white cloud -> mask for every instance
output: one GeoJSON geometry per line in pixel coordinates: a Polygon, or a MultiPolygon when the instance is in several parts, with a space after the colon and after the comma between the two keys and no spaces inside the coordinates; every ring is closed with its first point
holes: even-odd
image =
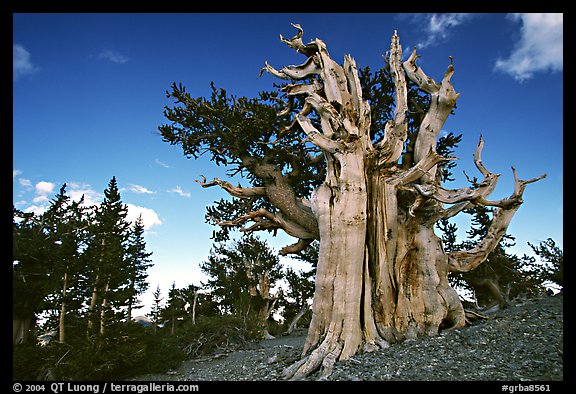
{"type": "Polygon", "coordinates": [[[41,195],[36,197],[32,200],[34,203],[45,203],[49,201],[49,198],[45,195],[41,195]]]}
{"type": "Polygon", "coordinates": [[[508,58],[504,59],[498,59],[495,64],[495,69],[502,71],[509,74],[519,82],[533,77],[535,72],[552,71],[563,71],[563,14],[527,13],[509,14],[510,19],[514,21],[522,21],[521,36],[508,58]]]}
{"type": "Polygon", "coordinates": [[[22,172],[21,170],[13,170],[13,181],[15,177],[19,175],[23,173],[22,172]]]}
{"type": "MultiPolygon", "coordinates": [[[[55,187],[54,183],[45,181],[41,181],[35,184],[35,189],[36,197],[33,198],[32,202],[37,205],[32,205],[26,208],[24,212],[33,212],[39,215],[43,213],[48,209],[49,205],[49,195],[53,193],[55,187]]],[[[22,178],[18,180],[20,184],[25,187],[31,187],[32,185],[30,181],[22,178]]]]}
{"type": "Polygon", "coordinates": [[[129,58],[116,51],[113,51],[108,49],[103,51],[98,54],[98,58],[108,60],[114,63],[121,64],[123,64],[129,61],[129,58]]]}
{"type": "Polygon", "coordinates": [[[29,206],[25,209],[24,210],[25,213],[33,213],[37,215],[42,215],[48,208],[48,206],[44,205],[32,205],[30,206],[29,206]]]}
{"type": "MultiPolygon", "coordinates": [[[[84,205],[89,206],[99,205],[103,199],[103,194],[96,192],[89,184],[77,183],[72,182],[68,184],[67,192],[73,201],[79,201],[83,195],[84,197],[84,205]]],[[[142,214],[145,230],[148,230],[154,226],[162,224],[162,222],[156,212],[152,209],[139,206],[133,204],[127,203],[128,211],[127,218],[130,222],[134,222],[140,214],[142,214]]]]}
{"type": "Polygon", "coordinates": [[[79,201],[84,195],[84,206],[90,206],[98,204],[102,201],[103,195],[93,190],[89,184],[85,184],[72,182],[67,184],[67,193],[73,201],[79,201]]]}
{"type": "Polygon", "coordinates": [[[183,190],[180,186],[176,186],[175,188],[168,190],[167,191],[171,193],[175,193],[180,195],[180,196],[189,198],[191,195],[190,193],[183,190]]]}
{"type": "Polygon", "coordinates": [[[127,205],[128,209],[127,220],[134,223],[140,214],[142,215],[143,222],[145,230],[148,230],[154,226],[163,224],[159,217],[157,213],[153,209],[143,207],[128,203],[127,205]]]}
{"type": "Polygon", "coordinates": [[[16,81],[22,76],[33,74],[40,69],[34,65],[31,60],[31,55],[29,51],[25,49],[22,45],[18,44],[13,44],[13,81],[16,81]]]}
{"type": "Polygon", "coordinates": [[[38,195],[44,195],[51,194],[53,191],[55,186],[54,183],[43,181],[39,182],[35,185],[35,190],[38,195]]]}
{"type": "Polygon", "coordinates": [[[417,14],[409,16],[413,22],[418,24],[423,28],[426,38],[416,44],[417,49],[421,49],[438,44],[448,38],[453,29],[474,17],[474,14],[466,13],[443,13],[441,14],[435,13],[429,14],[417,14]]]}
{"type": "MultiPolygon", "coordinates": [[[[74,201],[79,201],[84,195],[84,206],[95,206],[101,204],[104,196],[93,189],[90,184],[71,182],[67,184],[66,194],[74,201]]],[[[39,215],[44,213],[47,209],[49,205],[49,196],[54,190],[55,184],[50,182],[42,181],[35,184],[35,189],[37,196],[32,200],[33,204],[24,209],[25,212],[32,212],[39,215]]],[[[127,220],[133,223],[141,213],[143,222],[146,231],[155,226],[163,224],[158,215],[153,209],[138,206],[127,202],[126,206],[128,207],[127,220]]],[[[129,190],[141,193],[154,193],[141,186],[131,184],[129,190]]],[[[16,204],[22,205],[26,204],[26,201],[20,201],[16,204]]],[[[20,178],[20,183],[27,180],[20,178]]]]}
{"type": "Polygon", "coordinates": [[[126,190],[128,190],[138,194],[153,194],[156,193],[152,191],[143,186],[134,184],[130,184],[126,190]]]}

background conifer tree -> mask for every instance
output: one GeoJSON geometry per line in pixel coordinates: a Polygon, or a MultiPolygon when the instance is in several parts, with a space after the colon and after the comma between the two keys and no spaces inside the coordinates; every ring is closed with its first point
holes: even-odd
{"type": "Polygon", "coordinates": [[[145,229],[142,217],[140,214],[137,219],[130,228],[126,247],[125,264],[126,274],[128,278],[128,284],[125,289],[126,294],[123,296],[126,300],[127,308],[126,317],[129,322],[132,318],[132,311],[141,307],[138,303],[138,297],[148,289],[149,285],[147,281],[148,275],[147,270],[153,265],[151,261],[152,252],[147,252],[144,237],[144,233],[145,229]]]}
{"type": "Polygon", "coordinates": [[[127,206],[122,203],[116,179],[113,176],[104,192],[104,201],[96,207],[93,222],[90,230],[92,235],[86,254],[90,268],[90,275],[89,279],[91,290],[91,294],[88,309],[87,333],[89,336],[97,333],[103,334],[109,321],[120,306],[125,306],[128,294],[115,291],[129,285],[129,276],[126,267],[125,251],[129,235],[130,223],[126,220],[127,214],[127,206]]]}
{"type": "Polygon", "coordinates": [[[257,336],[266,336],[268,332],[268,321],[276,307],[280,294],[279,290],[274,288],[283,275],[278,256],[268,247],[267,243],[252,235],[247,235],[230,245],[220,244],[214,246],[208,259],[201,266],[202,271],[209,276],[206,287],[217,302],[221,311],[234,314],[242,318],[245,322],[246,328],[255,330],[257,336]]]}

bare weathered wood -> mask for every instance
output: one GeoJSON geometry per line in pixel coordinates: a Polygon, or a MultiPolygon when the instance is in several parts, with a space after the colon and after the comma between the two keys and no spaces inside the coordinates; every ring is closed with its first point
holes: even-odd
{"type": "MultiPolygon", "coordinates": [[[[416,61],[418,57],[415,48],[409,58],[403,63],[407,76],[418,85],[420,89],[430,94],[430,107],[420,124],[418,134],[414,148],[414,157],[415,161],[419,161],[431,149],[435,151],[438,138],[443,126],[455,105],[460,94],[455,92],[450,80],[454,72],[454,68],[451,60],[450,64],[440,84],[439,84],[425,74],[422,68],[416,65],[416,61]]],[[[436,166],[429,171],[429,179],[435,179],[436,166]]]]}
{"type": "Polygon", "coordinates": [[[407,136],[407,121],[406,114],[408,110],[407,87],[405,75],[402,64],[402,49],[399,43],[399,38],[395,30],[389,52],[389,63],[395,83],[396,105],[393,119],[387,122],[384,137],[381,142],[375,145],[378,150],[378,165],[384,165],[397,162],[402,153],[407,136]]]}
{"type": "Polygon", "coordinates": [[[448,271],[466,271],[477,267],[497,245],[521,203],[525,186],[545,176],[520,182],[514,169],[515,185],[512,196],[499,200],[488,200],[500,176],[489,172],[480,159],[484,143],[481,136],[473,161],[484,179],[474,188],[447,189],[442,186],[436,172],[437,165],[452,158],[441,157],[436,151],[438,137],[460,94],[455,91],[451,81],[454,70],[452,59],[440,83],[431,78],[416,64],[418,57],[415,49],[404,63],[399,37],[394,32],[387,58],[394,82],[396,104],[393,118],[385,126],[383,139],[376,143],[370,139],[370,105],[363,98],[356,63],[351,56],[345,54],[342,66],[330,57],[325,43],[317,38],[304,45],[302,27],[294,23],[297,33],[290,39],[280,40],[307,58],[301,65],[284,67],[278,70],[266,63],[262,71],[292,82],[283,88],[288,100],[280,116],[293,115],[292,123],[279,132],[279,138],[300,129],[306,136],[305,142],[310,142],[320,149],[326,165],[326,176],[323,183],[313,192],[309,203],[304,203],[282,186],[285,181],[274,169],[246,158],[246,162],[261,179],[275,179],[263,188],[244,189],[216,180],[203,186],[219,185],[233,195],[244,197],[265,194],[281,212],[275,213],[259,210],[221,225],[242,224],[249,219],[255,223],[246,230],[280,228],[299,239],[297,243],[282,250],[286,253],[301,251],[313,239],[320,239],[320,244],[311,321],[301,359],[284,370],[287,379],[300,379],[319,369],[323,378],[329,374],[335,362],[349,358],[357,352],[386,347],[391,343],[438,333],[441,328],[456,328],[466,325],[466,314],[457,294],[448,282],[448,271]],[[438,219],[452,217],[473,205],[496,206],[493,220],[485,239],[472,249],[447,254],[433,228],[438,219]],[[431,96],[430,107],[423,117],[414,144],[413,160],[398,162],[406,150],[408,101],[407,96],[407,79],[412,80],[424,92],[431,96]],[[303,103],[300,112],[293,113],[295,99],[303,103]],[[314,113],[319,122],[313,122],[309,116],[314,113]]]}
{"type": "Polygon", "coordinates": [[[495,201],[489,201],[482,197],[476,200],[478,204],[497,207],[493,214],[493,218],[486,235],[477,245],[470,249],[461,251],[453,252],[449,254],[449,270],[456,272],[466,272],[472,270],[485,261],[491,251],[494,250],[504,235],[514,215],[520,207],[523,201],[522,198],[526,185],[545,178],[546,174],[540,176],[529,180],[519,180],[516,171],[512,166],[515,182],[514,191],[510,197],[495,201]]]}
{"type": "Polygon", "coordinates": [[[206,182],[206,178],[203,176],[203,181],[195,180],[204,188],[206,188],[218,185],[225,190],[232,196],[242,198],[246,198],[262,196],[266,196],[266,188],[262,187],[244,188],[239,185],[238,186],[234,186],[228,182],[216,178],[210,182],[206,182]]]}
{"type": "Polygon", "coordinates": [[[256,276],[257,269],[262,263],[258,257],[254,260],[244,259],[244,266],[247,278],[251,281],[248,287],[248,294],[254,298],[259,298],[262,302],[256,303],[260,306],[255,314],[259,331],[261,337],[269,339],[273,337],[269,334],[267,322],[278,301],[282,293],[280,289],[274,294],[271,293],[271,285],[269,275],[269,270],[265,270],[256,276]]]}
{"type": "Polygon", "coordinates": [[[68,273],[69,272],[65,271],[63,277],[62,298],[60,311],[59,322],[59,343],[65,343],[66,338],[65,334],[66,330],[65,322],[67,293],[68,281],[68,273]]]}
{"type": "Polygon", "coordinates": [[[298,312],[293,318],[290,323],[288,328],[284,334],[282,335],[288,335],[292,333],[296,327],[301,318],[310,310],[310,305],[306,304],[302,306],[298,312]]]}

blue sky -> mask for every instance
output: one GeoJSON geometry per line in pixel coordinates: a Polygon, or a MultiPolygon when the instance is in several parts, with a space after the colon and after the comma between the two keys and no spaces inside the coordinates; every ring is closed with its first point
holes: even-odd
{"type": "MultiPolygon", "coordinates": [[[[485,138],[483,162],[490,171],[502,174],[492,199],[509,196],[513,189],[512,164],[522,180],[548,173],[548,178],[527,186],[523,204],[507,231],[516,237],[515,254],[529,253],[527,242],[536,243],[550,237],[563,247],[563,15],[529,14],[156,14],[152,13],[94,14],[13,14],[13,202],[19,209],[42,211],[64,182],[68,184],[68,194],[77,199],[83,194],[89,202],[100,202],[110,177],[117,177],[123,201],[129,205],[131,218],[142,212],[147,226],[146,241],[155,265],[149,272],[150,290],[145,302],[158,284],[165,293],[174,281],[179,288],[203,279],[198,266],[210,254],[212,227],[204,223],[205,206],[227,195],[217,188],[203,189],[193,181],[201,176],[226,178],[224,169],[204,160],[186,159],[177,148],[162,142],[156,128],[164,122],[163,107],[171,104],[164,94],[173,82],[183,83],[194,97],[209,94],[211,81],[235,95],[253,96],[278,82],[270,75],[257,76],[265,61],[277,68],[305,60],[280,41],[278,36],[292,37],[295,31],[290,22],[302,24],[305,43],[317,37],[325,42],[333,59],[342,63],[344,54],[353,55],[359,67],[381,68],[393,31],[397,30],[406,55],[415,45],[422,57],[418,63],[428,75],[440,81],[452,55],[456,71],[452,79],[456,91],[461,93],[454,116],[449,118],[443,130],[463,134],[463,140],[456,154],[459,159],[450,188],[466,186],[464,173],[479,177],[471,159],[481,133],[485,138]]],[[[293,241],[286,235],[268,242],[277,249],[293,241]]],[[[467,220],[460,215],[458,222],[463,234],[467,220]]]]}

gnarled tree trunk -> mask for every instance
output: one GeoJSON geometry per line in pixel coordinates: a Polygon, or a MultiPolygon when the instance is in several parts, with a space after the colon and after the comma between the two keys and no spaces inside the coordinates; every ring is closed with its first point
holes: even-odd
{"type": "Polygon", "coordinates": [[[252,299],[251,303],[256,307],[255,316],[260,338],[271,339],[275,338],[268,332],[268,321],[275,307],[280,295],[279,291],[275,294],[271,294],[271,285],[269,275],[269,271],[265,270],[261,275],[254,272],[254,268],[260,264],[260,260],[258,258],[254,261],[246,260],[244,262],[244,266],[246,270],[246,274],[252,284],[248,284],[248,293],[252,299]]]}
{"type": "Polygon", "coordinates": [[[329,57],[324,43],[318,39],[306,45],[301,42],[302,29],[296,25],[300,32],[286,44],[309,56],[305,64],[276,70],[267,64],[265,70],[281,78],[301,81],[317,74],[321,83],[306,85],[290,85],[284,89],[288,95],[301,97],[306,104],[294,120],[308,136],[308,140],[324,151],[327,167],[326,181],[312,195],[311,206],[318,223],[320,246],[312,319],[302,358],[284,371],[287,378],[299,379],[323,367],[322,377],[329,374],[335,361],[349,358],[361,349],[370,351],[394,342],[426,335],[436,335],[441,328],[465,326],[465,314],[457,293],[449,285],[447,275],[450,270],[460,271],[472,269],[484,260],[487,252],[498,244],[521,200],[524,185],[540,178],[525,182],[516,179],[515,193],[508,199],[490,202],[484,198],[494,189],[497,176],[486,170],[480,159],[483,143],[482,138],[474,159],[484,178],[481,188],[452,190],[442,188],[436,175],[437,164],[448,159],[436,154],[437,138],[458,97],[450,81],[454,69],[451,63],[439,85],[416,65],[416,51],[403,63],[399,37],[394,33],[388,58],[396,88],[396,106],[393,120],[387,122],[384,139],[373,144],[370,138],[370,106],[363,98],[354,60],[346,55],[342,67],[329,57]],[[453,216],[473,204],[499,206],[486,241],[473,250],[447,255],[433,228],[437,220],[453,216]],[[420,126],[413,153],[414,165],[402,170],[398,165],[407,137],[407,91],[406,76],[431,96],[431,105],[420,126]],[[317,130],[306,116],[313,110],[320,116],[322,130],[317,130]],[[446,210],[444,204],[453,205],[446,210]]]}
{"type": "Polygon", "coordinates": [[[224,181],[201,182],[203,187],[218,185],[239,198],[266,197],[280,212],[273,214],[263,208],[222,225],[238,225],[252,219],[256,224],[246,230],[281,228],[300,241],[284,249],[282,253],[293,253],[303,249],[315,238],[320,241],[311,323],[301,359],[283,371],[286,378],[300,379],[322,368],[322,376],[327,376],[336,361],[349,358],[360,350],[371,351],[395,342],[427,335],[436,335],[441,328],[465,326],[465,313],[457,294],[447,281],[449,271],[465,272],[477,267],[498,244],[520,204],[525,186],[546,175],[526,181],[519,180],[514,169],[515,187],[511,197],[496,201],[486,199],[494,189],[499,176],[488,171],[480,160],[484,142],[481,136],[474,158],[475,165],[484,177],[478,188],[444,189],[437,173],[438,164],[455,159],[440,156],[436,151],[437,139],[459,96],[450,82],[455,67],[450,64],[440,84],[427,76],[416,63],[418,56],[415,51],[402,63],[402,50],[397,33],[393,35],[387,58],[395,86],[395,106],[393,119],[387,122],[381,141],[372,141],[370,134],[370,105],[363,97],[355,61],[346,54],[343,66],[332,60],[323,41],[317,39],[305,45],[302,40],[303,31],[299,25],[294,25],[299,31],[292,39],[280,39],[308,59],[301,65],[285,67],[278,71],[266,63],[264,70],[277,77],[292,81],[282,89],[288,97],[288,107],[281,114],[291,113],[294,99],[300,99],[303,105],[290,126],[277,134],[286,134],[298,128],[307,135],[305,142],[313,144],[323,152],[327,170],[325,180],[314,192],[309,202],[298,199],[282,174],[264,161],[244,160],[265,185],[249,188],[235,187],[224,181]],[[496,206],[486,238],[471,250],[446,253],[439,238],[434,234],[434,225],[438,220],[452,217],[473,205],[496,206]],[[407,77],[430,96],[430,108],[422,119],[412,149],[406,150],[408,101],[407,77]],[[313,121],[309,115],[316,112],[318,121],[313,121]]]}

